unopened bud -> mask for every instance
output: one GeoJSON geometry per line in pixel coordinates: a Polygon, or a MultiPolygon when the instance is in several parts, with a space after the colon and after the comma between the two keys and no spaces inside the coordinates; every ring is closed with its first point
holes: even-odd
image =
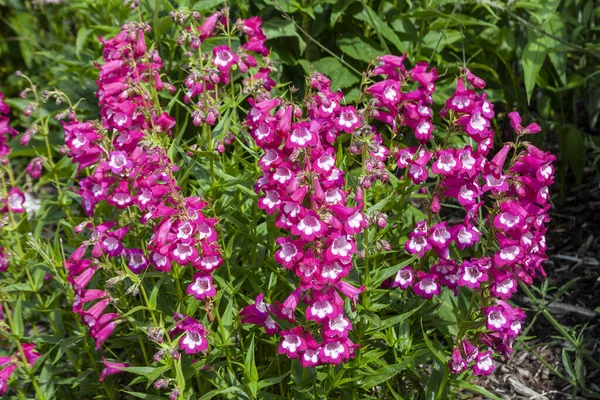
{"type": "Polygon", "coordinates": [[[160,350],[154,354],[153,359],[155,362],[159,362],[165,358],[166,352],[165,350],[160,350]]]}
{"type": "Polygon", "coordinates": [[[154,385],[153,385],[156,390],[165,389],[169,386],[169,381],[166,379],[159,379],[154,382],[154,385]]]}
{"type": "Polygon", "coordinates": [[[169,397],[170,400],[177,400],[181,394],[180,390],[176,388],[172,390],[169,397]]]}

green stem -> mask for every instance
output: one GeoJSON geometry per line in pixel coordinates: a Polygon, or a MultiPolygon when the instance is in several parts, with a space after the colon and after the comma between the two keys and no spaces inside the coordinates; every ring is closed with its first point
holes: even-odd
{"type": "MultiPolygon", "coordinates": [[[[364,284],[367,289],[370,282],[369,259],[369,255],[370,251],[369,246],[369,228],[367,227],[363,232],[364,264],[364,284]]],[[[363,140],[362,155],[362,172],[361,176],[364,178],[366,175],[366,165],[369,155],[369,151],[367,139],[363,140]]],[[[363,204],[362,211],[366,219],[367,207],[367,195],[364,185],[361,189],[363,192],[363,204]]],[[[365,296],[365,307],[369,307],[369,296],[365,296]]]]}
{"type": "MultiPolygon", "coordinates": [[[[37,399],[44,400],[46,399],[44,395],[41,391],[37,382],[30,367],[25,354],[20,339],[15,339],[16,344],[23,363],[23,367],[30,379],[36,393],[37,399]]],[[[11,332],[13,331],[13,319],[11,310],[10,310],[5,303],[4,307],[5,313],[11,332]]]]}

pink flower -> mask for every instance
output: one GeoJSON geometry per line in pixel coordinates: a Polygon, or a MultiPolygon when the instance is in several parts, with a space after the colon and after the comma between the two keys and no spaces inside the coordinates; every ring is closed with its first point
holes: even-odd
{"type": "Polygon", "coordinates": [[[337,289],[345,296],[350,299],[354,307],[357,304],[359,295],[364,292],[365,286],[358,287],[358,288],[354,286],[347,282],[340,280],[335,285],[336,289],[337,289]]]}
{"type": "Polygon", "coordinates": [[[16,370],[17,366],[13,364],[11,364],[1,370],[0,371],[0,395],[4,395],[6,392],[8,388],[8,381],[13,372],[16,370]]]}
{"type": "Polygon", "coordinates": [[[312,241],[316,237],[320,237],[324,236],[327,228],[325,224],[321,221],[314,211],[310,211],[304,215],[297,224],[292,225],[291,233],[295,235],[301,236],[302,240],[308,241],[312,241]]]}
{"type": "Polygon", "coordinates": [[[503,266],[507,265],[512,266],[518,263],[524,256],[524,251],[522,247],[518,245],[512,244],[510,242],[506,242],[506,244],[502,247],[499,250],[494,256],[494,260],[495,264],[499,266],[503,266]]]}
{"type": "Polygon", "coordinates": [[[416,255],[421,259],[429,249],[430,250],[432,247],[426,236],[422,235],[416,235],[411,233],[408,240],[406,241],[404,247],[408,254],[416,255]]]}
{"type": "Polygon", "coordinates": [[[201,41],[203,41],[208,37],[212,36],[214,29],[218,20],[221,15],[220,13],[215,13],[210,16],[206,18],[202,24],[198,27],[198,31],[201,41]]]}
{"type": "Polygon", "coordinates": [[[352,330],[352,325],[349,319],[345,318],[343,314],[340,313],[339,315],[332,319],[327,320],[324,325],[324,331],[325,336],[330,337],[337,337],[344,338],[348,336],[348,331],[352,330]]]}
{"type": "Polygon", "coordinates": [[[112,362],[108,361],[103,357],[102,356],[102,361],[105,367],[102,371],[101,374],[99,381],[102,382],[107,376],[112,375],[114,375],[123,372],[123,368],[126,368],[130,366],[129,364],[123,363],[112,362]]]}
{"type": "Polygon", "coordinates": [[[307,348],[302,354],[300,358],[300,364],[305,368],[313,367],[321,364],[320,356],[321,348],[312,336],[308,333],[305,333],[305,339],[307,344],[307,348]]]}
{"type": "Polygon", "coordinates": [[[292,128],[291,134],[287,137],[286,142],[286,147],[295,149],[298,148],[305,148],[316,144],[316,136],[310,131],[308,123],[302,122],[304,123],[293,123],[292,128]]]}
{"type": "Polygon", "coordinates": [[[198,252],[193,244],[178,242],[171,245],[171,249],[169,255],[171,259],[181,265],[187,265],[198,257],[198,252]]]}
{"type": "Polygon", "coordinates": [[[479,348],[475,347],[469,340],[465,339],[463,339],[461,343],[463,352],[464,353],[466,362],[469,363],[473,362],[477,357],[479,353],[479,348]]]}
{"type": "Polygon", "coordinates": [[[429,236],[429,242],[434,248],[439,249],[443,249],[448,247],[452,241],[453,237],[450,229],[449,231],[446,222],[442,222],[437,224],[432,227],[429,236]]]}
{"type": "Polygon", "coordinates": [[[466,77],[468,81],[474,88],[481,89],[485,88],[486,84],[486,82],[482,79],[473,74],[468,68],[463,68],[466,73],[466,77]]]}
{"type": "Polygon", "coordinates": [[[458,284],[461,286],[467,286],[471,289],[478,288],[482,282],[486,282],[488,279],[488,275],[480,270],[478,264],[473,261],[464,261],[461,265],[461,271],[460,278],[458,284]]]}
{"type": "Polygon", "coordinates": [[[462,162],[455,157],[452,150],[440,150],[437,154],[437,160],[433,163],[431,168],[433,173],[440,175],[446,176],[451,175],[458,171],[462,170],[462,162]]]}
{"type": "Polygon", "coordinates": [[[345,264],[346,264],[350,261],[352,254],[356,253],[356,245],[354,240],[351,235],[345,235],[335,234],[332,241],[330,246],[327,250],[326,254],[328,261],[333,261],[338,260],[345,264]]]}
{"type": "Polygon", "coordinates": [[[39,179],[41,175],[42,169],[43,157],[34,157],[36,158],[32,158],[30,162],[26,168],[26,172],[34,179],[39,179]]]}
{"type": "Polygon", "coordinates": [[[35,346],[34,344],[29,344],[25,343],[23,344],[22,345],[23,353],[25,356],[26,360],[30,367],[34,367],[33,366],[37,360],[41,357],[40,353],[34,350],[35,346]]]}
{"type": "Polygon", "coordinates": [[[185,333],[179,342],[179,349],[190,355],[205,351],[208,349],[208,342],[206,338],[206,332],[203,327],[201,323],[197,323],[192,325],[187,325],[184,329],[185,333]]]}
{"type": "Polygon", "coordinates": [[[502,332],[509,327],[511,322],[505,313],[503,307],[492,306],[488,307],[484,310],[486,315],[486,328],[491,331],[502,332]]]}
{"type": "Polygon", "coordinates": [[[359,116],[357,114],[355,107],[351,106],[346,107],[342,107],[339,116],[336,120],[336,128],[345,132],[349,133],[362,126],[359,116]]]}
{"type": "Polygon", "coordinates": [[[490,291],[493,296],[505,300],[511,297],[513,293],[517,293],[517,288],[518,286],[516,281],[513,277],[511,273],[496,268],[492,268],[491,272],[493,280],[490,286],[490,291]]]}
{"type": "Polygon", "coordinates": [[[413,126],[415,137],[420,143],[425,143],[429,141],[431,137],[432,133],[434,129],[434,125],[429,120],[423,119],[412,125],[413,126]]]}
{"type": "Polygon", "coordinates": [[[148,260],[145,256],[142,249],[128,249],[123,252],[127,258],[127,265],[130,270],[136,274],[140,274],[143,271],[148,267],[148,260]]]}
{"type": "Polygon", "coordinates": [[[537,124],[533,123],[524,128],[521,125],[522,120],[518,112],[512,112],[508,114],[511,126],[518,135],[527,134],[533,134],[537,133],[541,131],[541,127],[537,124]]]}
{"type": "Polygon", "coordinates": [[[212,275],[205,275],[200,272],[195,274],[193,278],[193,282],[189,285],[186,291],[187,295],[193,295],[194,298],[198,300],[203,300],[208,297],[214,297],[216,293],[216,290],[212,283],[212,275]]]}
{"type": "Polygon", "coordinates": [[[410,266],[406,266],[398,271],[395,276],[392,286],[393,288],[400,287],[400,289],[405,290],[413,285],[414,281],[414,274],[412,269],[410,266]]]}
{"type": "Polygon", "coordinates": [[[341,363],[343,359],[349,357],[349,351],[348,347],[345,342],[339,340],[333,339],[328,339],[325,343],[321,348],[320,353],[320,361],[323,363],[329,363],[335,365],[337,365],[341,363]]]}
{"type": "Polygon", "coordinates": [[[468,367],[467,363],[464,358],[463,358],[459,348],[455,347],[452,354],[449,364],[450,370],[452,374],[458,374],[466,370],[468,367]]]}
{"type": "Polygon", "coordinates": [[[339,311],[337,307],[333,302],[326,298],[321,298],[323,299],[314,301],[311,305],[307,307],[306,312],[306,320],[314,320],[321,323],[327,319],[330,319],[334,318],[338,315],[339,311]]]}
{"type": "Polygon", "coordinates": [[[290,358],[298,358],[300,353],[301,352],[307,349],[307,345],[306,341],[303,336],[303,327],[296,327],[286,331],[281,331],[281,336],[282,338],[279,344],[278,349],[278,354],[286,354],[290,358]]]}
{"type": "Polygon", "coordinates": [[[218,68],[222,74],[220,80],[221,83],[226,84],[229,82],[229,72],[232,65],[238,62],[238,58],[231,50],[227,45],[223,45],[221,46],[215,46],[212,51],[213,57],[213,62],[218,68]]]}
{"type": "Polygon", "coordinates": [[[415,294],[426,299],[431,299],[435,295],[439,295],[440,291],[440,286],[437,280],[435,275],[419,271],[417,274],[418,278],[418,282],[414,284],[413,289],[415,294]]]}
{"type": "Polygon", "coordinates": [[[459,249],[463,249],[471,247],[477,242],[479,241],[479,237],[480,233],[475,226],[469,225],[459,224],[452,228],[456,244],[459,249]]]}
{"type": "Polygon", "coordinates": [[[23,192],[17,187],[12,187],[8,192],[7,200],[6,203],[10,211],[14,213],[24,213],[25,211],[24,205],[25,201],[25,196],[23,192]]]}
{"type": "Polygon", "coordinates": [[[491,355],[491,351],[489,350],[484,353],[479,353],[477,356],[476,361],[473,367],[473,370],[476,375],[483,376],[490,375],[495,369],[491,355]]]}

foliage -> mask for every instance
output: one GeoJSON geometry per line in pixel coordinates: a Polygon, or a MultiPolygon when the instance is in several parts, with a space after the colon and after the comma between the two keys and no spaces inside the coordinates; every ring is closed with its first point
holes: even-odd
{"type": "MultiPolygon", "coordinates": [[[[468,390],[494,396],[471,382],[458,357],[466,338],[477,344],[490,329],[484,325],[495,304],[488,283],[449,285],[433,298],[397,288],[408,266],[425,273],[444,260],[443,247],[409,255],[410,242],[420,234],[414,224],[425,219],[433,227],[445,221],[457,227],[470,209],[482,240],[464,248],[452,245],[452,257],[459,261],[489,257],[507,247],[493,221],[508,202],[501,193],[479,194],[487,207],[472,209],[443,191],[446,175],[435,171],[420,181],[395,158],[373,156],[386,149],[398,158],[407,151],[410,165],[420,157],[412,148],[427,145],[435,161],[448,149],[477,145],[479,153],[508,174],[528,175],[517,167],[529,153],[528,139],[541,148],[544,136],[529,136],[509,111],[530,109],[524,120],[536,119],[560,149],[559,181],[563,187],[570,173],[581,181],[587,140],[597,126],[600,110],[595,40],[598,12],[591,1],[555,1],[543,6],[533,2],[361,1],[234,1],[224,14],[222,34],[204,38],[198,51],[191,36],[222,3],[218,1],[145,1],[130,10],[119,1],[29,2],[6,0],[2,4],[0,55],[7,60],[0,71],[4,101],[12,107],[11,123],[32,140],[12,139],[9,163],[4,167],[2,198],[9,199],[14,186],[29,195],[26,214],[4,209],[1,244],[11,264],[2,274],[0,292],[4,315],[2,355],[19,367],[9,381],[9,396],[47,398],[281,398],[451,398],[468,390]],[[350,208],[371,222],[353,231],[327,220],[329,234],[339,231],[355,240],[346,279],[360,295],[345,285],[339,311],[353,325],[348,339],[342,338],[347,363],[328,362],[311,369],[280,348],[286,334],[270,336],[243,321],[270,327],[264,316],[275,319],[286,333],[296,324],[313,333],[321,327],[299,310],[314,306],[314,299],[303,297],[296,315],[301,323],[285,320],[277,302],[290,302],[302,281],[279,264],[277,238],[291,237],[316,250],[326,242],[286,230],[278,213],[264,205],[266,189],[257,179],[268,170],[259,163],[273,146],[260,141],[248,115],[257,103],[271,96],[279,101],[270,115],[283,127],[286,111],[309,119],[312,102],[335,99],[340,107],[355,104],[361,124],[377,127],[380,137],[355,126],[325,147],[345,176],[342,186],[350,208]],[[475,139],[458,112],[431,121],[436,127],[432,137],[418,137],[406,114],[393,123],[380,117],[382,96],[365,90],[383,79],[374,74],[378,56],[406,53],[408,72],[397,78],[404,94],[428,87],[416,64],[422,60],[436,67],[433,115],[458,91],[457,78],[481,90],[477,75],[486,81],[487,100],[493,104],[497,118],[486,117],[497,136],[475,139]],[[123,133],[114,115],[122,109],[117,100],[98,100],[93,92],[113,83],[114,71],[99,76],[97,66],[121,60],[109,52],[122,45],[114,38],[127,21],[128,45],[141,52],[122,59],[136,108],[133,125],[143,133],[139,146],[117,148],[113,129],[123,133]],[[235,51],[253,38],[251,23],[234,32],[234,21],[260,14],[268,50],[253,46],[258,65],[248,62],[249,70],[227,62],[213,70],[215,90],[191,93],[194,85],[224,45],[235,51]],[[162,269],[152,257],[178,242],[177,225],[193,214],[196,231],[207,226],[210,233],[193,243],[201,259],[180,261],[162,269]],[[157,209],[134,205],[123,207],[112,193],[120,183],[138,191],[154,169],[161,172],[152,196],[157,209]],[[91,190],[85,182],[106,182],[109,193],[86,206],[91,190]],[[124,151],[136,173],[130,175],[111,162],[124,151]],[[112,253],[100,240],[116,237],[126,251],[112,253]],[[80,153],[76,142],[83,131],[95,151],[80,153]],[[96,328],[86,318],[96,300],[94,320],[111,332],[96,328]],[[495,152],[485,140],[515,143],[495,152]],[[219,269],[200,265],[207,256],[218,257],[219,269]],[[41,175],[24,172],[36,156],[41,175]],[[262,295],[272,304],[267,314],[259,310],[262,295]],[[192,338],[202,344],[201,353],[183,342],[192,338]],[[98,309],[104,298],[110,299],[108,311],[98,309]],[[87,305],[77,310],[81,296],[87,305]]],[[[581,336],[558,329],[573,346],[564,355],[567,382],[593,397],[583,381],[583,360],[589,357],[581,336]]],[[[344,225],[347,210],[322,208],[314,181],[326,176],[311,175],[305,208],[332,214],[344,225]]],[[[506,303],[499,310],[518,322],[521,313],[506,303]]],[[[534,274],[528,270],[517,277],[529,285],[534,274]]],[[[294,166],[297,153],[280,150],[294,166]]],[[[317,161],[316,149],[302,161],[317,161]]],[[[307,293],[322,290],[302,283],[307,293]]],[[[535,302],[546,319],[549,315],[540,302],[535,302]]],[[[291,134],[277,127],[280,137],[291,134]]]]}

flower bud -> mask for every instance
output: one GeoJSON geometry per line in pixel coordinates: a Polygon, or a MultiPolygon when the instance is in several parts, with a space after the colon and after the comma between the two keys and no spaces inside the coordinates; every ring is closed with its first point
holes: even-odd
{"type": "Polygon", "coordinates": [[[156,390],[165,389],[169,386],[169,381],[166,379],[159,379],[155,381],[153,386],[156,390]]]}
{"type": "Polygon", "coordinates": [[[163,360],[165,358],[166,352],[164,349],[162,349],[160,350],[154,354],[153,359],[155,362],[159,362],[163,360]]]}
{"type": "Polygon", "coordinates": [[[434,195],[430,208],[431,212],[434,214],[438,214],[441,208],[438,197],[435,195],[434,195]]]}
{"type": "Polygon", "coordinates": [[[172,390],[169,397],[170,400],[177,400],[181,394],[180,390],[176,388],[172,390]]]}

